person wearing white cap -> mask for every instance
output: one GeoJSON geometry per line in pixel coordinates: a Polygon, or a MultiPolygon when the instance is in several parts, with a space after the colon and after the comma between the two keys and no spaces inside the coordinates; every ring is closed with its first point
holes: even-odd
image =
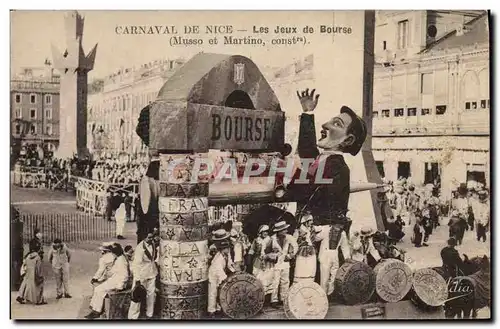
{"type": "Polygon", "coordinates": [[[98,269],[91,280],[91,284],[101,283],[107,279],[109,275],[109,272],[113,264],[115,257],[111,250],[113,242],[105,242],[99,247],[100,253],[101,251],[101,256],[99,260],[99,264],[98,269]]]}
{"type": "Polygon", "coordinates": [[[252,273],[256,278],[260,280],[264,287],[265,295],[272,293],[272,283],[273,275],[274,263],[266,257],[266,250],[272,251],[272,243],[271,238],[269,235],[269,225],[261,225],[258,230],[258,236],[252,243],[248,252],[248,255],[252,258],[251,261],[253,270],[252,273]]]}
{"type": "MultiPolygon", "coordinates": [[[[134,282],[134,287],[137,285],[142,285],[146,290],[146,314],[147,318],[152,318],[154,310],[154,306],[156,294],[156,278],[158,274],[158,270],[157,263],[159,254],[154,242],[154,236],[150,233],[146,238],[137,245],[131,268],[134,282]]],[[[140,303],[131,302],[128,315],[128,319],[138,319],[140,312],[140,303]]]]}
{"type": "Polygon", "coordinates": [[[290,284],[290,261],[294,258],[298,251],[298,245],[296,239],[291,235],[287,233],[287,229],[291,226],[284,221],[275,223],[273,231],[276,233],[271,238],[273,251],[277,250],[278,256],[274,269],[273,288],[271,299],[271,304],[274,308],[278,306],[278,291],[279,293],[280,301],[283,302],[286,298],[290,284]]]}
{"type": "Polygon", "coordinates": [[[303,281],[308,281],[313,282],[316,274],[317,262],[316,253],[311,238],[312,232],[311,232],[313,221],[312,215],[308,214],[301,217],[298,229],[295,232],[293,237],[297,239],[298,247],[298,252],[296,257],[296,261],[294,275],[294,284],[303,281]]]}

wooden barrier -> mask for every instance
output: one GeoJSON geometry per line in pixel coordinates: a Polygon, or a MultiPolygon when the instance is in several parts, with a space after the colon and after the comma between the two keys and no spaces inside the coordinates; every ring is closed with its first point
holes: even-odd
{"type": "Polygon", "coordinates": [[[129,184],[116,184],[92,180],[80,177],[78,177],[75,184],[76,194],[76,200],[77,208],[85,212],[100,215],[105,215],[107,204],[107,192],[120,194],[125,193],[127,194],[132,193],[138,193],[138,184],[133,183],[129,184]]]}
{"type": "Polygon", "coordinates": [[[23,241],[30,241],[34,236],[35,229],[39,229],[42,233],[42,242],[49,245],[55,238],[59,238],[66,242],[95,241],[100,241],[114,237],[116,226],[114,222],[110,222],[102,218],[92,214],[76,213],[24,213],[20,212],[20,219],[23,223],[23,241]]]}
{"type": "Polygon", "coordinates": [[[64,171],[53,168],[47,167],[32,167],[17,165],[14,167],[13,178],[13,184],[25,188],[47,188],[52,189],[61,188],[68,183],[68,175],[64,175],[64,171]]]}

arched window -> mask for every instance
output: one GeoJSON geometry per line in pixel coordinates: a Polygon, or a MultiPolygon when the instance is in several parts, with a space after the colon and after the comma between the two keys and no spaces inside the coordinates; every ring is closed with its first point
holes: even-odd
{"type": "Polygon", "coordinates": [[[467,110],[476,110],[479,106],[478,102],[479,98],[479,82],[477,74],[473,71],[467,71],[462,80],[462,89],[461,87],[462,95],[462,103],[466,111],[467,110]]]}
{"type": "Polygon", "coordinates": [[[479,95],[480,101],[479,108],[484,109],[489,109],[490,91],[489,78],[489,70],[490,69],[486,68],[482,70],[478,73],[480,86],[479,91],[479,95]]]}

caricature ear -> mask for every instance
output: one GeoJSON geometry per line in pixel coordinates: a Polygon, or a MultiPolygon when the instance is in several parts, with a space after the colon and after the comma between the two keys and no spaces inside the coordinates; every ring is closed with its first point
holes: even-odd
{"type": "Polygon", "coordinates": [[[356,141],[356,137],[352,134],[347,135],[347,136],[342,143],[343,147],[347,147],[353,145],[356,141]]]}

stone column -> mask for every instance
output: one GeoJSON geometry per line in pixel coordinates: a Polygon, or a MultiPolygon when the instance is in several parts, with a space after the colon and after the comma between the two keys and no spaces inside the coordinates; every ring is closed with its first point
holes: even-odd
{"type": "Polygon", "coordinates": [[[414,151],[410,151],[412,154],[410,162],[411,175],[413,184],[418,185],[416,186],[423,184],[425,180],[425,171],[427,170],[426,165],[426,158],[422,157],[422,153],[418,154],[420,153],[414,151]]]}
{"type": "Polygon", "coordinates": [[[208,182],[197,180],[191,181],[194,167],[194,155],[184,154],[173,155],[163,154],[160,156],[159,191],[159,208],[160,253],[159,257],[161,318],[166,319],[201,319],[205,313],[207,307],[208,275],[208,182]]]}

